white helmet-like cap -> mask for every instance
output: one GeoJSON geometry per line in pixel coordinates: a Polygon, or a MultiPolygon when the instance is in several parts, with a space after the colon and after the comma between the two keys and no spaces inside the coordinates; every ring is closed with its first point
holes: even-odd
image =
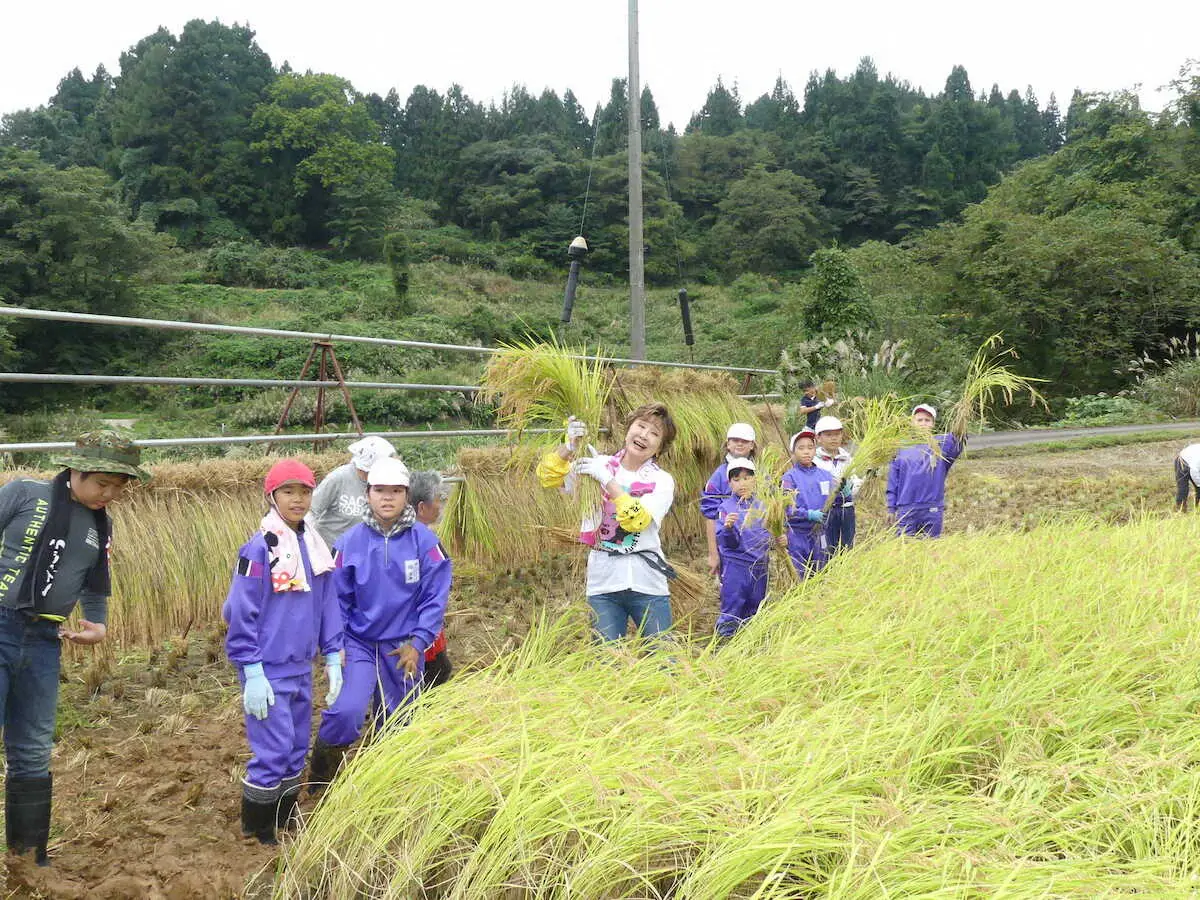
{"type": "Polygon", "coordinates": [[[756,435],[753,426],[747,423],[734,423],[728,428],[726,439],[737,439],[747,441],[756,442],[756,435]]]}
{"type": "Polygon", "coordinates": [[[368,436],[350,444],[348,448],[356,468],[367,473],[378,460],[395,456],[396,452],[395,447],[386,439],[376,436],[368,436]]]}
{"type": "Polygon", "coordinates": [[[838,430],[843,430],[843,423],[836,417],[827,415],[819,418],[815,425],[815,433],[819,435],[824,432],[838,430]]]}
{"type": "Polygon", "coordinates": [[[726,467],[728,473],[741,469],[756,473],[756,466],[753,460],[746,458],[733,458],[728,461],[726,467]]]}
{"type": "Polygon", "coordinates": [[[401,461],[393,457],[384,457],[376,462],[369,471],[367,481],[368,485],[409,486],[410,480],[409,470],[401,461]]]}
{"type": "Polygon", "coordinates": [[[912,415],[915,415],[917,412],[922,411],[926,412],[936,420],[937,416],[937,411],[935,407],[929,404],[922,403],[915,406],[912,411],[912,415]]]}

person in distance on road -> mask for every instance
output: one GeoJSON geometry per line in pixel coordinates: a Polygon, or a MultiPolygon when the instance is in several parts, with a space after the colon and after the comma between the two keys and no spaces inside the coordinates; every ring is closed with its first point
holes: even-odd
{"type": "Polygon", "coordinates": [[[333,583],[334,560],[309,515],[315,479],[311,470],[298,460],[286,459],[275,463],[265,476],[264,493],[270,507],[257,532],[240,549],[230,588],[222,612],[228,627],[225,652],[237,668],[243,691],[246,734],[252,753],[243,783],[241,819],[242,833],[268,845],[276,844],[276,831],[289,826],[299,795],[310,741],[312,712],[312,661],[318,650],[323,654],[329,686],[324,701],[333,705],[342,689],[343,624],[333,583]]]}
{"type": "Polygon", "coordinates": [[[32,848],[38,865],[47,865],[53,781],[50,766],[55,727],[62,641],[94,646],[106,638],[107,599],[111,591],[110,567],[111,525],[105,508],[122,494],[131,479],[147,480],[149,476],[140,466],[140,451],[132,442],[109,430],[79,435],[71,452],[53,461],[62,469],[51,482],[18,478],[0,487],[0,720],[3,724],[6,764],[5,795],[6,843],[10,853],[21,854],[32,848]],[[76,627],[66,622],[79,603],[83,616],[76,627]]]}

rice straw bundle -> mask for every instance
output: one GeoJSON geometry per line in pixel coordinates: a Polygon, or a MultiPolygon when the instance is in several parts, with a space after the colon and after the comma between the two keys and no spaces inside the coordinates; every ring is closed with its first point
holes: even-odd
{"type": "Polygon", "coordinates": [[[986,424],[988,412],[995,404],[998,396],[1007,404],[1012,404],[1015,394],[1028,393],[1031,406],[1040,402],[1045,406],[1045,398],[1033,387],[1034,382],[1043,382],[1045,379],[1029,378],[1017,375],[1000,362],[1006,358],[1017,359],[1017,352],[1012,348],[996,350],[1002,343],[1002,335],[997,333],[986,340],[978,349],[968,369],[961,396],[951,411],[949,431],[959,439],[966,436],[973,422],[981,427],[986,424]]]}
{"type": "Polygon", "coordinates": [[[505,347],[492,356],[485,370],[475,401],[482,404],[496,404],[496,417],[501,425],[520,434],[529,427],[559,427],[572,415],[583,420],[592,436],[598,432],[611,387],[612,375],[602,362],[580,359],[581,354],[555,342],[545,343],[519,342],[505,347]]]}

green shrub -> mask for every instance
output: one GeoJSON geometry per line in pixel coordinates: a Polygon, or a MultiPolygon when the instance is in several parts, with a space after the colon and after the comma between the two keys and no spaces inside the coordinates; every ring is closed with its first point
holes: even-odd
{"type": "Polygon", "coordinates": [[[1100,426],[1160,421],[1164,416],[1157,409],[1143,402],[1128,397],[1097,394],[1065,399],[1066,413],[1056,424],[1066,426],[1100,426]]]}
{"type": "Polygon", "coordinates": [[[1200,358],[1176,362],[1158,373],[1145,379],[1136,391],[1134,396],[1169,416],[1185,418],[1200,418],[1200,358]]]}
{"type": "Polygon", "coordinates": [[[322,275],[329,264],[317,255],[299,248],[281,248],[265,247],[249,242],[229,242],[209,250],[205,266],[209,281],[229,286],[293,289],[319,286],[322,282],[322,275]]]}

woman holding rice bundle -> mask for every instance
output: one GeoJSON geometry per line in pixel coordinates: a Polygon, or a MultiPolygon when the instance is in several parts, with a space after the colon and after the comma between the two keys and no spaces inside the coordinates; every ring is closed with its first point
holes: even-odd
{"type": "Polygon", "coordinates": [[[577,477],[590,477],[600,484],[603,494],[600,510],[584,518],[579,540],[592,548],[587,565],[587,597],[598,639],[606,643],[624,638],[630,618],[641,636],[654,636],[672,627],[668,580],[674,573],[661,554],[660,527],[671,506],[675,487],[674,478],[657,464],[657,455],[669,448],[677,429],[665,404],[651,403],[633,410],[627,418],[623,449],[611,456],[600,454],[575,458],[586,432],[585,425],[572,417],[568,422],[566,443],[542,456],[536,470],[541,485],[572,491],[577,477]]]}

